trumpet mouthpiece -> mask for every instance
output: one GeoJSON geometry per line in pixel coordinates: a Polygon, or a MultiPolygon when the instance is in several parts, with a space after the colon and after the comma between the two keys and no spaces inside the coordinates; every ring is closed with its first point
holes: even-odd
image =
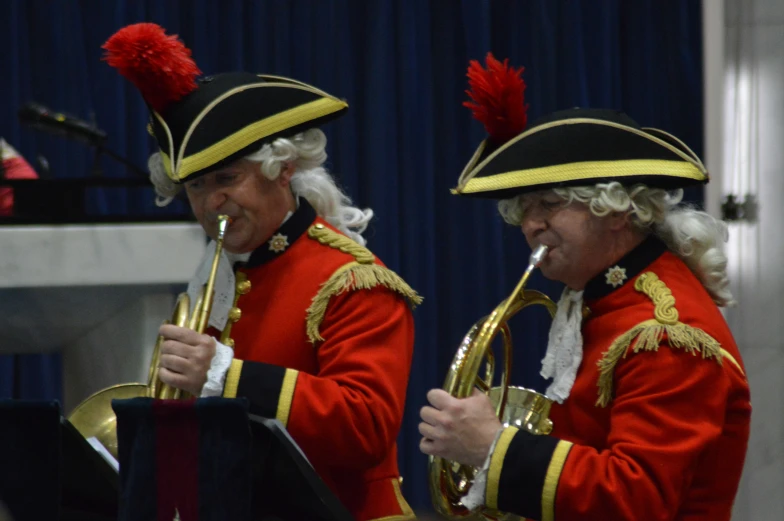
{"type": "Polygon", "coordinates": [[[549,248],[545,245],[540,245],[530,254],[529,262],[532,267],[538,267],[542,262],[546,256],[549,248]]]}
{"type": "Polygon", "coordinates": [[[218,216],[218,238],[223,240],[225,233],[228,226],[232,220],[229,216],[223,214],[218,216]]]}

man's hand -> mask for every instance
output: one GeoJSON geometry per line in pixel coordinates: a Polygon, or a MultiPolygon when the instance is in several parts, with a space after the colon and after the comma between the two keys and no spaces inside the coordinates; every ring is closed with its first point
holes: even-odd
{"type": "Polygon", "coordinates": [[[421,411],[422,423],[418,426],[423,438],[420,443],[420,449],[423,453],[440,457],[463,464],[479,467],[483,464],[498,431],[503,426],[495,414],[495,410],[489,398],[476,389],[472,397],[464,399],[454,398],[442,389],[433,389],[426,395],[431,406],[424,406],[421,411]]]}
{"type": "Polygon", "coordinates": [[[201,394],[202,389],[207,380],[207,374],[216,351],[215,339],[207,335],[199,334],[192,330],[165,323],[159,330],[159,335],[165,337],[161,347],[159,378],[164,383],[170,386],[181,389],[197,397],[201,394]]]}

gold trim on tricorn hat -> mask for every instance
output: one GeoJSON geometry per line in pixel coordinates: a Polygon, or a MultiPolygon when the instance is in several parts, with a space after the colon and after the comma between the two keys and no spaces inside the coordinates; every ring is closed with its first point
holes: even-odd
{"type": "Polygon", "coordinates": [[[672,189],[708,182],[708,171],[694,152],[677,138],[661,130],[641,127],[626,114],[614,110],[577,108],[556,112],[539,119],[527,129],[522,128],[513,136],[495,131],[506,118],[520,122],[519,107],[525,107],[522,94],[526,86],[519,77],[523,70],[509,69],[505,60],[502,65],[488,53],[486,71],[475,61],[471,62],[468,74],[470,87],[469,94],[474,102],[465,104],[473,109],[475,118],[483,122],[489,135],[479,146],[459,177],[457,187],[451,190],[453,194],[496,199],[508,198],[523,193],[559,187],[592,185],[615,181],[627,186],[638,183],[653,187],[672,189]],[[477,106],[484,106],[484,112],[477,110],[477,106]],[[516,88],[520,95],[511,93],[516,88]]]}
{"type": "Polygon", "coordinates": [[[262,145],[281,137],[290,137],[309,128],[317,127],[344,114],[348,108],[347,103],[311,85],[285,77],[238,72],[223,73],[196,79],[201,72],[190,57],[191,52],[176,37],[167,35],[157,24],[144,23],[127,26],[116,33],[102,46],[107,51],[106,60],[139,89],[151,112],[150,131],[157,141],[167,175],[177,184],[217,169],[258,150],[262,145]]]}

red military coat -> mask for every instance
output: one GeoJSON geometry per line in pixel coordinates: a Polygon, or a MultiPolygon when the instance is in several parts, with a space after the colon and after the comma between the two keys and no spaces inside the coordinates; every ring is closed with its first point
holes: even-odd
{"type": "Polygon", "coordinates": [[[251,413],[280,420],[311,462],[316,471],[358,521],[382,518],[389,521],[416,519],[400,491],[396,439],[401,425],[414,339],[414,327],[410,304],[422,300],[409,286],[368,251],[319,218],[304,199],[299,208],[265,245],[254,252],[246,265],[238,269],[237,320],[230,331],[236,355],[228,374],[223,396],[249,398],[251,413]]]}
{"type": "Polygon", "coordinates": [[[542,521],[729,521],[746,454],[751,412],[749,389],[738,349],[723,317],[700,282],[684,263],[655,238],[651,238],[585,287],[584,299],[591,312],[583,324],[584,354],[571,394],[563,404],[554,404],[550,416],[555,426],[550,436],[535,436],[511,427],[503,432],[492,457],[486,492],[488,506],[542,521]]]}

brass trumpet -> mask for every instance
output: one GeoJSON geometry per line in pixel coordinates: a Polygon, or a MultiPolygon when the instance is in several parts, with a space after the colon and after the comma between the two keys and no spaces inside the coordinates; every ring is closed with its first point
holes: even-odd
{"type": "MultiPolygon", "coordinates": [[[[525,289],[529,277],[545,258],[548,248],[541,244],[530,256],[529,265],[511,295],[500,303],[489,315],[476,322],[466,334],[455,355],[447,374],[443,388],[452,396],[459,398],[469,397],[475,387],[488,394],[496,409],[496,414],[504,426],[512,425],[535,434],[549,434],[553,428],[548,416],[552,401],[538,392],[520,387],[510,387],[509,380],[511,374],[512,352],[513,346],[508,322],[517,312],[531,305],[543,305],[553,318],[557,306],[551,299],[539,291],[525,289]],[[498,332],[502,334],[504,350],[504,366],[499,387],[492,387],[495,368],[495,359],[491,346],[498,332]],[[484,379],[479,374],[483,361],[485,365],[484,379]]],[[[477,469],[430,455],[428,467],[431,500],[436,511],[447,518],[463,518],[474,514],[460,502],[473,484],[477,469]]],[[[478,513],[496,518],[505,517],[504,513],[483,509],[478,513]]]]}
{"type": "MultiPolygon", "coordinates": [[[[114,457],[118,458],[116,428],[116,417],[111,406],[112,399],[127,399],[141,397],[164,399],[185,399],[191,396],[187,393],[169,386],[160,381],[159,374],[160,349],[164,339],[158,336],[151,360],[147,384],[137,383],[118,384],[99,391],[84,400],[70,413],[68,420],[84,438],[96,437],[114,457]]],[[[227,215],[219,215],[215,252],[208,280],[199,292],[192,313],[190,309],[190,298],[186,292],[180,293],[174,308],[171,320],[165,322],[192,329],[202,335],[207,327],[214,296],[214,287],[223,247],[223,242],[230,219],[227,215]]],[[[228,334],[225,329],[220,339],[228,334]]]]}

